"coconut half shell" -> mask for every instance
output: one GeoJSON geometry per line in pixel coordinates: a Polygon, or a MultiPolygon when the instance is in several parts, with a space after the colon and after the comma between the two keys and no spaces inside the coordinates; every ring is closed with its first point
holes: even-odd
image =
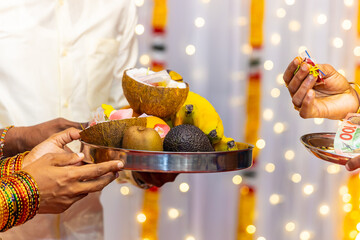
{"type": "Polygon", "coordinates": [[[149,115],[153,115],[162,118],[166,118],[174,114],[178,111],[185,101],[187,97],[189,90],[189,86],[186,82],[185,88],[152,86],[136,80],[130,76],[129,77],[128,71],[133,71],[133,69],[129,69],[124,72],[122,81],[122,85],[124,94],[130,105],[132,109],[136,112],[140,114],[145,113],[149,115]]]}
{"type": "Polygon", "coordinates": [[[123,134],[126,129],[132,126],[141,126],[146,127],[147,122],[146,118],[132,118],[128,119],[116,120],[100,123],[99,123],[84,130],[80,132],[81,140],[91,144],[112,147],[121,147],[122,144],[123,134]]]}

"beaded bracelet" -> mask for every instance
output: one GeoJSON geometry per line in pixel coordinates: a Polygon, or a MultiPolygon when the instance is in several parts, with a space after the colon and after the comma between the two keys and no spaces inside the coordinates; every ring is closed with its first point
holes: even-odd
{"type": "Polygon", "coordinates": [[[353,89],[354,89],[357,95],[358,100],[359,104],[359,109],[358,107],[357,113],[360,113],[360,85],[357,83],[353,82],[349,82],[349,84],[354,85],[353,89]]]}
{"type": "Polygon", "coordinates": [[[11,126],[7,126],[3,131],[0,137],[0,160],[3,156],[3,149],[5,142],[5,137],[7,132],[13,127],[14,127],[12,124],[11,126]]]}
{"type": "Polygon", "coordinates": [[[18,171],[14,173],[0,179],[0,224],[0,231],[5,231],[10,228],[24,223],[30,219],[34,217],[39,208],[40,201],[40,197],[37,184],[31,176],[27,173],[23,171],[18,171]]]}

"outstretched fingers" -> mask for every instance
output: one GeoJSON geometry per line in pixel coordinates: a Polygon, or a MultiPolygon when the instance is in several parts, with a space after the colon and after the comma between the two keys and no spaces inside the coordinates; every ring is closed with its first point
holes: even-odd
{"type": "Polygon", "coordinates": [[[84,165],[75,169],[77,177],[80,181],[84,181],[94,179],[96,179],[108,173],[113,172],[117,172],[121,170],[124,166],[124,162],[115,160],[114,161],[110,161],[96,164],[90,164],[84,165]]]}

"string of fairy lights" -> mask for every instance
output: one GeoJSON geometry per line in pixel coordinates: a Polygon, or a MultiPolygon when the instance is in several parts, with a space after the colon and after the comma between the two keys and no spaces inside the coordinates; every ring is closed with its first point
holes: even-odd
{"type": "MultiPolygon", "coordinates": [[[[329,215],[333,208],[342,208],[343,213],[349,213],[359,208],[353,205],[353,198],[349,191],[349,186],[343,185],[337,190],[343,206],[330,206],[329,203],[321,203],[317,208],[318,214],[325,217],[329,215]]],[[[262,109],[262,121],[267,122],[272,124],[274,134],[279,135],[284,134],[290,127],[288,122],[282,121],[274,121],[276,113],[271,107],[262,109]]],[[[296,171],[288,173],[288,179],[290,183],[297,184],[302,184],[302,194],[305,198],[310,196],[316,192],[318,187],[313,183],[305,182],[301,173],[296,171]]],[[[284,232],[290,233],[299,230],[298,238],[302,240],[316,239],[316,233],[311,229],[306,229],[298,230],[298,223],[295,218],[284,223],[283,228],[284,232]]],[[[280,98],[281,94],[288,94],[284,86],[283,77],[282,73],[278,73],[274,81],[274,87],[268,92],[263,92],[263,94],[268,94],[271,98],[276,99],[280,98]]],[[[284,19],[287,15],[287,9],[295,4],[297,0],[284,0],[285,6],[277,9],[274,14],[278,19],[284,19]]],[[[246,232],[254,237],[251,239],[262,240],[272,239],[271,236],[261,236],[255,224],[246,226],[246,232]]],[[[287,201],[286,197],[282,194],[274,192],[267,197],[270,205],[275,206],[287,201]]],[[[171,220],[175,220],[183,216],[185,209],[180,209],[173,207],[166,209],[167,213],[167,217],[171,220]]],[[[296,161],[297,154],[295,149],[289,148],[281,150],[286,163],[296,161]]],[[[281,33],[275,32],[268,36],[266,42],[274,46],[279,46],[282,42],[282,38],[281,33]]],[[[355,229],[349,231],[344,239],[351,239],[360,240],[360,219],[355,229]]],[[[340,25],[343,31],[353,31],[355,24],[352,19],[342,19],[340,25]]],[[[288,31],[293,32],[299,32],[304,26],[297,20],[290,20],[288,23],[288,31]]],[[[269,174],[276,174],[277,165],[273,162],[268,162],[259,170],[269,174]]],[[[139,64],[147,68],[151,63],[151,54],[144,52],[139,57],[139,64]]],[[[323,13],[318,13],[314,18],[314,23],[321,25],[327,24],[330,17],[323,13]]],[[[335,175],[341,173],[341,166],[334,164],[328,164],[326,167],[326,172],[331,175],[335,175]]],[[[206,25],[207,19],[201,16],[198,16],[193,19],[193,26],[198,29],[202,28],[206,25]]],[[[188,56],[192,56],[196,54],[196,45],[192,43],[188,43],[182,52],[188,56]]],[[[333,48],[340,49],[344,47],[344,41],[341,37],[335,36],[330,43],[333,48]]],[[[133,193],[132,186],[128,185],[124,185],[120,187],[120,193],[125,197],[129,196],[133,193]]],[[[180,193],[187,194],[192,186],[186,182],[182,182],[177,185],[180,193]]],[[[275,63],[270,59],[263,61],[263,71],[273,71],[275,63]]],[[[244,181],[244,177],[238,173],[234,173],[232,180],[233,184],[241,186],[244,181]]],[[[236,19],[238,27],[246,27],[249,23],[247,16],[241,16],[236,19]]],[[[147,28],[140,22],[135,29],[135,33],[139,36],[146,34],[147,28]]],[[[250,55],[253,50],[249,44],[244,44],[241,48],[241,53],[245,55],[250,55]]],[[[146,221],[146,214],[139,212],[134,216],[140,225],[146,221]]],[[[260,137],[256,143],[256,148],[261,149],[266,148],[266,139],[260,137]]],[[[353,0],[343,0],[344,6],[351,8],[356,4],[353,0]]],[[[360,46],[355,46],[353,51],[354,57],[360,57],[360,46]]],[[[325,119],[316,118],[312,121],[317,125],[322,125],[325,119]]],[[[192,234],[187,234],[183,240],[198,240],[192,234]]],[[[145,0],[135,0],[136,5],[140,8],[144,6],[145,0]]],[[[299,46],[298,51],[299,54],[308,48],[305,46],[299,46]]],[[[344,69],[337,69],[341,74],[345,76],[348,75],[344,69]]],[[[204,4],[209,4],[212,0],[200,0],[204,4]]],[[[239,75],[239,73],[233,73],[233,75],[239,75]]]]}

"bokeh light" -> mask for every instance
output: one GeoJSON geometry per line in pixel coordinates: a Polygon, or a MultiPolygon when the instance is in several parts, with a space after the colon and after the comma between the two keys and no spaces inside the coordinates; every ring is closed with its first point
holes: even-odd
{"type": "Polygon", "coordinates": [[[191,45],[187,45],[185,51],[187,55],[191,55],[190,56],[195,54],[196,50],[195,46],[190,44],[191,45]]]}
{"type": "Polygon", "coordinates": [[[278,74],[276,78],[276,82],[280,85],[284,85],[285,83],[283,79],[283,74],[281,73],[282,74],[278,74]]]}
{"type": "Polygon", "coordinates": [[[141,24],[137,24],[135,28],[135,33],[138,35],[142,35],[144,33],[145,29],[143,25],[141,24]]]}
{"type": "Polygon", "coordinates": [[[343,40],[341,38],[337,37],[335,38],[334,38],[332,43],[335,48],[342,48],[343,46],[343,40]]]}
{"type": "Polygon", "coordinates": [[[144,0],[135,0],[135,5],[138,7],[140,7],[144,5],[144,0]]]}
{"type": "Polygon", "coordinates": [[[345,193],[342,197],[343,202],[347,203],[351,201],[351,195],[347,193],[345,193]]]}
{"type": "Polygon", "coordinates": [[[302,177],[301,176],[299,173],[294,173],[293,175],[292,173],[291,179],[294,183],[298,183],[301,182],[302,177]]]}
{"type": "Polygon", "coordinates": [[[180,211],[174,208],[170,208],[168,211],[168,214],[169,218],[174,219],[178,218],[180,214],[179,212],[180,211]]]}
{"type": "Polygon", "coordinates": [[[280,95],[280,89],[278,88],[273,88],[270,93],[273,98],[278,98],[280,95]]]}
{"type": "Polygon", "coordinates": [[[293,20],[291,21],[290,21],[288,26],[291,31],[296,32],[300,30],[301,29],[301,25],[300,22],[296,21],[297,20],[293,20]]]}
{"type": "Polygon", "coordinates": [[[317,19],[317,23],[321,24],[325,24],[327,21],[327,16],[325,14],[321,14],[319,15],[318,15],[317,19]]]}
{"type": "Polygon", "coordinates": [[[295,226],[296,227],[294,222],[288,222],[287,224],[286,222],[285,229],[286,231],[291,232],[295,230],[295,226]]]}
{"type": "Polygon", "coordinates": [[[250,234],[254,234],[256,231],[256,227],[253,225],[248,225],[246,228],[246,232],[250,234]]]}
{"type": "Polygon", "coordinates": [[[269,71],[273,69],[274,65],[273,61],[269,60],[266,60],[264,63],[264,69],[269,71]]]}
{"type": "Polygon", "coordinates": [[[357,46],[355,47],[353,52],[355,56],[359,57],[360,55],[360,46],[357,46]]]}
{"type": "Polygon", "coordinates": [[[120,189],[120,193],[125,196],[130,194],[130,190],[129,187],[125,186],[122,186],[120,189]]]}
{"type": "Polygon", "coordinates": [[[146,54],[144,54],[140,56],[139,60],[140,64],[144,65],[145,66],[149,65],[150,61],[150,56],[146,54]]]}
{"type": "Polygon", "coordinates": [[[339,189],[339,193],[340,195],[344,195],[344,194],[348,193],[348,187],[345,185],[341,186],[339,189]]]}
{"type": "Polygon", "coordinates": [[[310,232],[308,231],[302,231],[300,234],[300,239],[303,240],[309,240],[311,236],[310,232]]]}
{"type": "Polygon", "coordinates": [[[203,27],[205,25],[205,21],[204,18],[200,17],[197,17],[194,21],[195,26],[199,28],[203,27]]]}
{"type": "Polygon", "coordinates": [[[345,6],[350,7],[354,5],[354,0],[344,0],[344,2],[345,6]]]}
{"type": "Polygon", "coordinates": [[[285,159],[289,161],[293,160],[295,156],[295,152],[292,150],[287,150],[284,155],[285,159]]]}
{"type": "Polygon", "coordinates": [[[274,172],[275,170],[275,165],[272,163],[267,163],[265,166],[265,171],[269,172],[270,173],[274,172]]]}
{"type": "Polygon", "coordinates": [[[139,213],[136,218],[138,219],[136,220],[140,223],[144,223],[146,220],[146,215],[143,213],[139,213]]]}
{"type": "Polygon", "coordinates": [[[318,125],[319,125],[323,124],[324,120],[323,118],[314,118],[314,123],[318,125]]]}
{"type": "Polygon", "coordinates": [[[266,144],[265,140],[261,139],[258,139],[256,143],[256,147],[260,149],[263,149],[264,148],[266,144]]]}
{"type": "Polygon", "coordinates": [[[280,122],[276,122],[273,128],[273,129],[276,134],[280,134],[284,132],[285,130],[285,124],[280,122]]]}
{"type": "Polygon", "coordinates": [[[269,201],[272,205],[276,205],[280,203],[281,197],[280,199],[280,195],[276,194],[272,194],[269,199],[269,201]]]}
{"type": "Polygon", "coordinates": [[[326,204],[322,204],[324,205],[321,205],[319,209],[319,213],[322,215],[328,215],[330,211],[330,207],[326,204]]]}
{"type": "Polygon", "coordinates": [[[276,16],[279,18],[284,18],[286,15],[286,10],[284,8],[280,8],[276,10],[276,16]]]}
{"type": "Polygon", "coordinates": [[[265,109],[263,112],[263,117],[265,121],[271,121],[273,118],[274,114],[272,109],[265,109]]]}
{"type": "Polygon", "coordinates": [[[232,178],[232,182],[236,185],[237,185],[241,184],[242,180],[242,177],[240,175],[236,175],[232,178]]]}
{"type": "Polygon", "coordinates": [[[185,240],[196,240],[194,236],[193,236],[187,235],[189,236],[186,236],[185,240]]]}
{"type": "Polygon", "coordinates": [[[190,187],[188,183],[183,182],[183,184],[182,182],[179,186],[179,190],[182,192],[184,192],[184,193],[189,191],[190,187]]]}
{"type": "Polygon", "coordinates": [[[280,41],[281,43],[281,38],[280,34],[276,33],[273,33],[271,36],[271,40],[270,40],[273,45],[279,45],[280,41]]]}
{"type": "Polygon", "coordinates": [[[342,28],[345,30],[350,30],[352,26],[352,24],[351,20],[347,19],[345,19],[342,23],[342,28]]]}
{"type": "Polygon", "coordinates": [[[244,44],[243,46],[242,44],[241,50],[243,54],[248,55],[252,52],[252,47],[248,44],[244,44]]]}
{"type": "Polygon", "coordinates": [[[340,172],[340,166],[337,164],[332,164],[327,167],[327,172],[330,174],[336,174],[340,172]]]}
{"type": "Polygon", "coordinates": [[[351,211],[352,209],[352,204],[348,203],[344,205],[343,208],[344,212],[348,212],[347,213],[351,211]]]}
{"type": "Polygon", "coordinates": [[[314,186],[310,184],[306,185],[305,185],[303,189],[303,192],[307,195],[311,195],[314,191],[314,186]]]}

